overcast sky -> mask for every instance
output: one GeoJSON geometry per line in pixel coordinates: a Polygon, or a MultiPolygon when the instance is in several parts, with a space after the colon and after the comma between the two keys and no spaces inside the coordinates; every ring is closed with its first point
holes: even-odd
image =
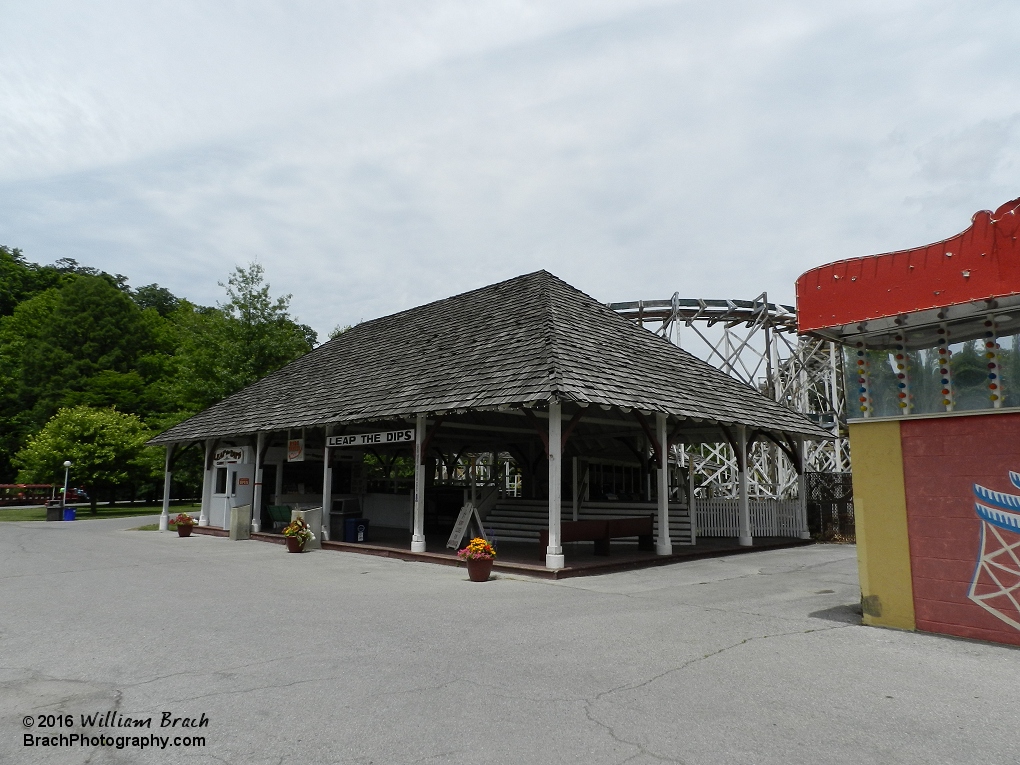
{"type": "Polygon", "coordinates": [[[258,259],[276,293],[293,292],[293,313],[324,335],[336,324],[355,323],[544,267],[602,301],[682,297],[751,298],[767,290],[771,299],[792,303],[794,280],[804,270],[833,260],[925,244],[960,232],[975,212],[1020,196],[1020,2],[775,1],[771,2],[573,2],[348,2],[320,0],[210,2],[1,0],[0,22],[0,241],[45,264],[63,257],[129,276],[133,286],[157,282],[198,303],[214,305],[233,266],[258,259]]]}

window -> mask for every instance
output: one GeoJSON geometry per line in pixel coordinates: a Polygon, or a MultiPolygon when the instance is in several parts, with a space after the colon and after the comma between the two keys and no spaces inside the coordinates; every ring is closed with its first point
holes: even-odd
{"type": "Polygon", "coordinates": [[[215,494],[226,494],[227,472],[227,467],[216,467],[215,494]]]}

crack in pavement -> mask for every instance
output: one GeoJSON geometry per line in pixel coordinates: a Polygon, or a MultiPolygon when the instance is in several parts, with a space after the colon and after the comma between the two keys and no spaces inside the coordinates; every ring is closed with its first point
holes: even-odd
{"type": "Polygon", "coordinates": [[[856,625],[841,625],[837,626],[748,637],[742,640],[686,662],[638,683],[626,684],[600,692],[590,699],[584,699],[584,711],[588,720],[606,731],[611,738],[617,742],[638,748],[639,752],[660,761],[683,765],[683,761],[657,754],[638,742],[629,740],[617,734],[613,725],[596,718],[593,706],[605,697],[615,693],[643,688],[669,675],[680,672],[694,665],[741,647],[755,641],[845,629],[856,625]]]}

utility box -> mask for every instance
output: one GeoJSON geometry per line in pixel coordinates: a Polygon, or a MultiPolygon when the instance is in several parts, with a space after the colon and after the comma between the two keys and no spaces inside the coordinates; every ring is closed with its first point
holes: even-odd
{"type": "Polygon", "coordinates": [[[296,509],[292,511],[291,520],[299,518],[305,521],[308,525],[313,534],[314,538],[308,541],[305,546],[305,549],[321,549],[323,517],[321,506],[307,509],[296,509]]]}
{"type": "Polygon", "coordinates": [[[252,505],[246,504],[232,507],[230,512],[229,531],[229,538],[232,540],[245,540],[250,539],[251,533],[252,509],[252,505]]]}

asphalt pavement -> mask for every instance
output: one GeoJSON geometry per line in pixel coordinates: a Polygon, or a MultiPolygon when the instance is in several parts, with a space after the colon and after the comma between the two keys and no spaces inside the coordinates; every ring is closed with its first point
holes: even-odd
{"type": "Polygon", "coordinates": [[[639,571],[557,581],[504,576],[482,584],[469,582],[463,569],[326,551],[294,555],[271,543],[127,530],[153,520],[141,517],[87,522],[0,524],[0,763],[229,763],[233,765],[461,763],[709,764],[932,763],[1017,763],[1016,709],[1020,708],[1020,652],[1010,647],[860,626],[855,550],[850,546],[823,545],[695,561],[639,571]]]}

